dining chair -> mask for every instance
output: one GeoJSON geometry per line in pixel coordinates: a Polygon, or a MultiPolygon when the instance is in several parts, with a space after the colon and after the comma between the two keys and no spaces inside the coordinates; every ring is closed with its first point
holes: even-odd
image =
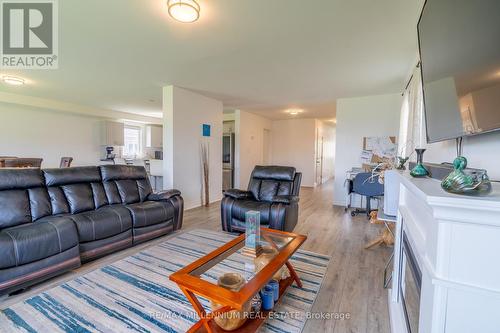
{"type": "Polygon", "coordinates": [[[352,217],[362,213],[366,213],[367,217],[369,217],[371,210],[371,199],[375,199],[384,195],[384,185],[379,182],[379,175],[374,175],[370,172],[363,172],[356,175],[353,182],[353,187],[352,192],[360,195],[366,198],[366,209],[356,209],[351,212],[352,217]]]}
{"type": "Polygon", "coordinates": [[[13,159],[6,159],[4,162],[4,166],[7,168],[40,168],[43,160],[42,158],[17,158],[13,159]]]}
{"type": "Polygon", "coordinates": [[[62,157],[60,163],[60,168],[68,168],[70,167],[73,160],[73,158],[71,157],[62,157]]]}
{"type": "Polygon", "coordinates": [[[0,156],[0,168],[6,167],[5,166],[5,160],[10,159],[15,159],[18,157],[14,156],[0,156]]]}

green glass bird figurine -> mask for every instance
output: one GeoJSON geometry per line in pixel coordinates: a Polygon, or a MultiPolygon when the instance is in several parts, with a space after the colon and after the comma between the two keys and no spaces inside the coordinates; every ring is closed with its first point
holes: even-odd
{"type": "Polygon", "coordinates": [[[441,183],[441,187],[445,190],[452,193],[461,194],[476,194],[488,192],[491,190],[491,184],[486,174],[479,178],[475,177],[464,172],[467,166],[467,160],[464,156],[459,156],[454,160],[453,165],[454,169],[441,183]]]}

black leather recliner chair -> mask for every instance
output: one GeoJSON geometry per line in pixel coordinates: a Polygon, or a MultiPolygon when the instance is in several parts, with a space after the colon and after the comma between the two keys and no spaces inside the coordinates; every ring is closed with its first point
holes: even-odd
{"type": "Polygon", "coordinates": [[[144,167],[110,165],[98,167],[82,167],[59,169],[0,169],[0,294],[10,293],[80,266],[81,262],[88,261],[116,251],[168,233],[181,228],[182,223],[183,200],[178,190],[171,190],[153,193],[144,167]]]}
{"type": "Polygon", "coordinates": [[[245,232],[245,213],[251,210],[260,212],[260,219],[261,225],[274,229],[285,231],[293,231],[298,219],[298,206],[301,178],[302,174],[296,171],[294,167],[274,166],[256,166],[252,172],[247,191],[235,189],[230,189],[224,192],[224,197],[221,203],[221,210],[222,230],[232,232],[245,232]]]}

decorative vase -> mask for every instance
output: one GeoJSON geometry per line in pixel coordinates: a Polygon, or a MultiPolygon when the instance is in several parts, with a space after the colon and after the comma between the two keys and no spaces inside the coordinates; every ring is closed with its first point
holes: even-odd
{"type": "Polygon", "coordinates": [[[205,143],[201,143],[201,147],[200,145],[201,150],[202,174],[202,186],[204,197],[202,197],[203,203],[206,207],[208,207],[210,203],[209,192],[210,194],[209,183],[209,144],[210,143],[206,142],[205,143]]]}
{"type": "Polygon", "coordinates": [[[409,158],[410,157],[399,157],[399,156],[397,157],[396,168],[398,170],[406,170],[406,166],[405,165],[409,158]]]}
{"type": "MultiPolygon", "coordinates": [[[[270,246],[263,246],[261,254],[256,258],[254,259],[255,269],[256,274],[265,267],[278,253],[276,249],[270,246]]],[[[286,266],[284,266],[274,274],[273,279],[279,281],[287,278],[291,276],[286,266]]]]}
{"type": "MultiPolygon", "coordinates": [[[[237,329],[241,327],[245,322],[251,310],[251,303],[249,302],[243,306],[242,310],[232,310],[228,312],[223,313],[214,317],[214,320],[218,326],[224,330],[228,331],[232,331],[237,329]]],[[[237,292],[242,288],[245,283],[243,276],[237,273],[226,273],[218,278],[218,285],[226,289],[237,292]]],[[[214,302],[211,302],[212,311],[216,311],[218,309],[223,306],[214,302]]]]}
{"type": "Polygon", "coordinates": [[[427,170],[423,164],[423,155],[426,149],[415,149],[415,150],[417,154],[417,163],[415,167],[410,171],[411,176],[416,177],[425,177],[429,175],[429,171],[427,170]]]}
{"type": "Polygon", "coordinates": [[[474,171],[472,174],[464,172],[467,166],[467,158],[460,156],[453,161],[454,170],[441,182],[441,187],[448,192],[458,194],[475,195],[486,194],[491,191],[491,183],[485,171],[474,171]]]}
{"type": "Polygon", "coordinates": [[[261,253],[262,249],[260,242],[260,212],[251,210],[245,213],[245,245],[242,250],[242,254],[251,257],[255,258],[261,253]]]}

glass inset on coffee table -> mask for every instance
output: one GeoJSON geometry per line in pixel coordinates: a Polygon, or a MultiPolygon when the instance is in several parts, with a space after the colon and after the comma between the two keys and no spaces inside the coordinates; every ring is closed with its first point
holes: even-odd
{"type": "MultiPolygon", "coordinates": [[[[241,235],[175,273],[170,276],[170,280],[175,281],[191,303],[201,319],[188,332],[224,332],[215,323],[213,319],[216,315],[235,310],[244,310],[250,300],[285,266],[288,270],[288,277],[280,281],[280,297],[293,282],[302,287],[300,280],[292,266],[288,261],[291,257],[304,242],[307,237],[302,235],[265,228],[261,228],[260,236],[262,245],[274,248],[275,255],[256,273],[255,269],[254,258],[242,254],[242,250],[245,244],[245,234],[241,235]],[[239,291],[232,291],[218,285],[217,281],[220,276],[229,273],[234,273],[242,275],[245,281],[239,291]],[[207,314],[196,296],[202,296],[221,306],[214,312],[207,314]]],[[[266,312],[261,315],[249,320],[240,328],[246,332],[256,331],[266,318],[266,312]]]]}

